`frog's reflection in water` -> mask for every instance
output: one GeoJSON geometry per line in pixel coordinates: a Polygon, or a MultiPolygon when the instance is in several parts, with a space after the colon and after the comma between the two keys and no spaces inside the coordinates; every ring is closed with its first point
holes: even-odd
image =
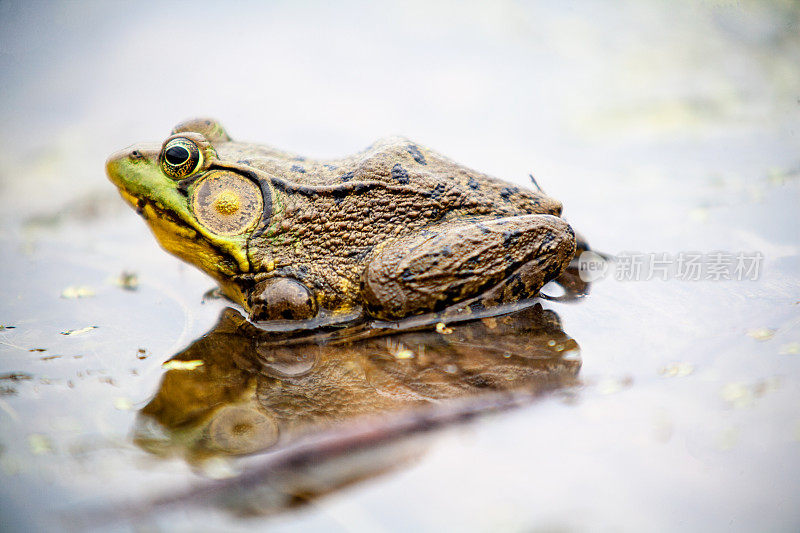
{"type": "MultiPolygon", "coordinates": [[[[216,327],[175,357],[155,397],[140,411],[134,438],[142,448],[160,455],[180,454],[197,467],[214,457],[263,453],[261,457],[272,461],[262,474],[270,479],[250,480],[245,484],[268,484],[274,494],[246,507],[251,511],[272,512],[313,496],[402,464],[409,456],[409,447],[397,446],[404,438],[479,414],[528,401],[541,393],[574,384],[580,365],[577,343],[563,332],[557,315],[537,304],[514,313],[445,326],[434,324],[388,335],[356,339],[341,335],[288,340],[256,329],[233,309],[225,309],[216,327]]],[[[253,458],[242,468],[246,476],[253,458]]],[[[424,449],[417,440],[416,453],[424,449]]]]}

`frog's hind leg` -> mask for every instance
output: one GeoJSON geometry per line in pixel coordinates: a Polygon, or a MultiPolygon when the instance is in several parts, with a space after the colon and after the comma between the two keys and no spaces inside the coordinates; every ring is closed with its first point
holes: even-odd
{"type": "Polygon", "coordinates": [[[370,261],[363,275],[361,291],[368,312],[377,318],[392,319],[443,309],[453,304],[485,294],[487,304],[511,302],[533,297],[544,284],[558,276],[569,263],[575,251],[575,234],[562,218],[548,215],[524,215],[497,219],[488,219],[466,223],[444,223],[430,227],[416,235],[396,240],[381,249],[370,261]]]}

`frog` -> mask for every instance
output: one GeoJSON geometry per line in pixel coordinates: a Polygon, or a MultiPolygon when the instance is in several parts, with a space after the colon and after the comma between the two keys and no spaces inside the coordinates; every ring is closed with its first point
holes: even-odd
{"type": "Polygon", "coordinates": [[[562,216],[562,203],[546,194],[532,178],[532,188],[522,187],[467,167],[404,137],[386,137],[353,155],[337,159],[313,159],[266,145],[234,141],[219,122],[205,117],[180,122],[162,143],[139,143],[112,154],[106,162],[107,175],[123,197],[144,219],[162,248],[203,271],[216,281],[222,294],[243,308],[251,321],[258,323],[319,324],[364,320],[391,321],[453,308],[490,307],[534,298],[542,287],[565,271],[576,252],[576,233],[562,216]]]}

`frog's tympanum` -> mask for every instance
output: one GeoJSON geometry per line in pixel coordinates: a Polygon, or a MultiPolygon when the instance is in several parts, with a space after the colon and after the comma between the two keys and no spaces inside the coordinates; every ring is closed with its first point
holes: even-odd
{"type": "Polygon", "coordinates": [[[106,171],[123,196],[147,221],[162,247],[213,276],[226,296],[244,307],[252,320],[308,320],[327,323],[365,317],[389,320],[460,306],[500,304],[530,298],[565,269],[576,251],[575,233],[561,217],[562,204],[537,190],[527,190],[467,168],[406,139],[386,139],[353,156],[335,160],[311,160],[265,146],[233,141],[217,122],[198,118],[178,125],[161,145],[141,143],[110,156],[106,171]]]}
{"type": "Polygon", "coordinates": [[[246,505],[259,512],[272,512],[350,483],[397,467],[423,452],[425,442],[407,438],[483,413],[526,403],[541,393],[574,384],[580,366],[577,343],[563,332],[557,315],[537,304],[512,314],[482,318],[448,328],[418,327],[392,335],[357,339],[307,336],[288,346],[282,336],[258,329],[229,307],[215,328],[173,358],[156,395],[140,412],[135,435],[137,444],[158,455],[181,455],[198,467],[213,458],[271,452],[248,457],[243,475],[202,494],[216,493],[228,505],[246,505]]]}

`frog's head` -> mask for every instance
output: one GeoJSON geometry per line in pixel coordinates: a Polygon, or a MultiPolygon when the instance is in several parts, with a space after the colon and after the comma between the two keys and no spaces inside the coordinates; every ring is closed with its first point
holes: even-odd
{"type": "Polygon", "coordinates": [[[224,129],[215,121],[199,119],[179,124],[162,144],[137,144],[114,154],[107,160],[106,167],[109,178],[118,187],[123,198],[143,216],[161,245],[169,252],[199,267],[217,280],[229,297],[239,301],[242,296],[231,279],[251,269],[247,255],[247,240],[266,213],[263,187],[267,187],[249,168],[220,161],[215,146],[231,141],[224,129]]]}

